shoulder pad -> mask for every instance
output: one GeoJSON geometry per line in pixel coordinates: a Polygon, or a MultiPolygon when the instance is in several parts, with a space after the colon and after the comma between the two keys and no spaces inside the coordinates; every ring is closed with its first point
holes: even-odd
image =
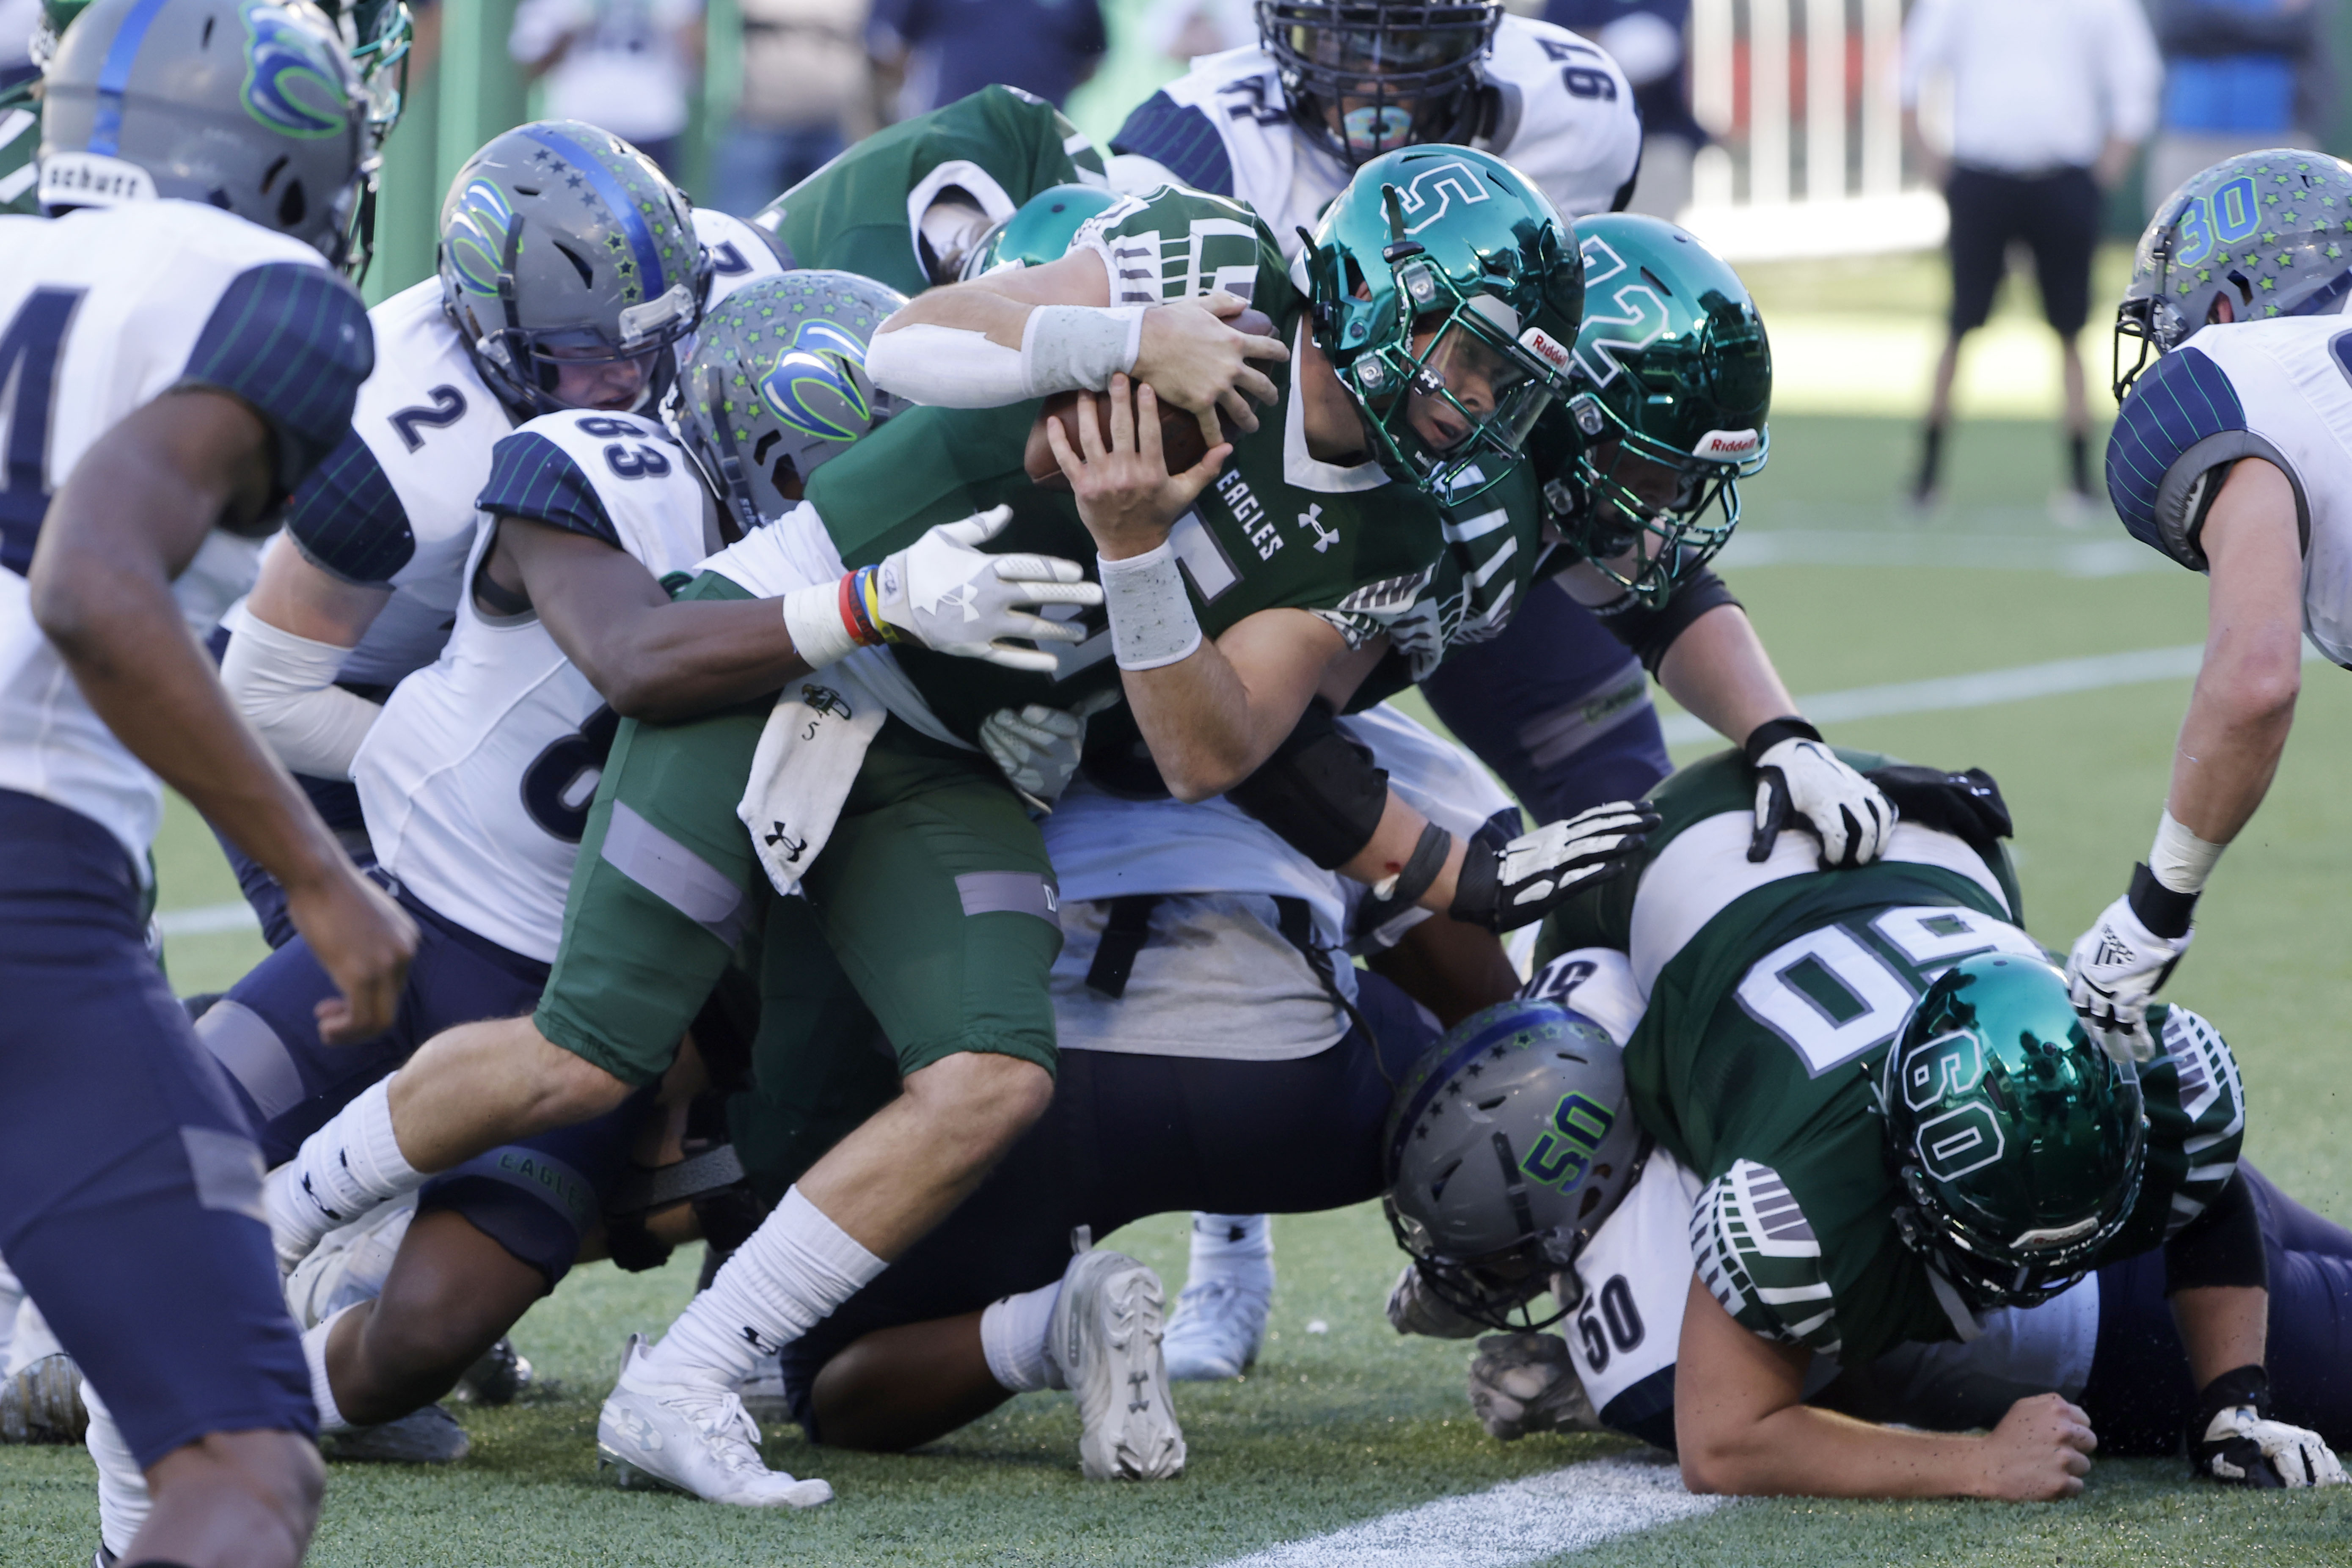
{"type": "Polygon", "coordinates": [[[321,266],[295,262],[274,262],[247,268],[232,278],[209,314],[177,385],[215,387],[233,393],[264,418],[275,438],[278,482],[286,493],[293,490],[349,432],[357,392],[374,367],[373,335],[363,304],[343,278],[321,266]]]}
{"type": "Polygon", "coordinates": [[[2105,481],[2116,511],[2132,536],[2184,566],[2202,572],[2208,564],[2197,538],[2214,492],[2212,471],[2242,456],[2259,456],[2278,466],[2296,490],[2300,527],[2308,535],[2308,511],[2297,469],[2270,442],[2250,431],[2242,402],[2228,372],[2193,344],[2173,349],[2143,371],[2126,395],[2111,433],[2105,458],[2105,481]]]}
{"type": "Polygon", "coordinates": [[[2168,1236],[2196,1218],[2231,1178],[2242,1153],[2245,1119],[2242,1082],[2234,1054],[2209,1020],[2176,1004],[2152,1008],[2150,1020],[2163,1054],[2140,1071],[2148,1120],[2152,1166],[2177,1166],[2179,1184],[2171,1196],[2166,1228],[2168,1236]],[[2179,1152],[2167,1158],[2166,1145],[2179,1152]]]}
{"type": "Polygon", "coordinates": [[[657,422],[641,416],[577,410],[540,416],[498,444],[489,481],[478,499],[478,509],[497,517],[520,517],[601,540],[633,556],[656,574],[690,566],[717,545],[706,528],[709,507],[700,479],[675,439],[657,422]]]}
{"type": "Polygon", "coordinates": [[[1175,186],[1162,186],[1153,191],[1126,197],[1087,222],[1074,238],[1070,249],[1091,249],[1100,256],[1108,273],[1114,304],[1157,303],[1196,297],[1221,289],[1255,303],[1261,275],[1286,279],[1288,271],[1272,235],[1249,206],[1234,199],[1175,186]]]}
{"type": "Polygon", "coordinates": [[[373,450],[354,430],[304,481],[289,504],[284,525],[305,557],[336,578],[357,584],[387,584],[415,555],[415,538],[403,505],[373,450]]]}
{"type": "Polygon", "coordinates": [[[1696,1273],[1717,1300],[1743,1327],[1779,1343],[1806,1345],[1822,1354],[1834,1355],[1841,1347],[1832,1289],[1826,1278],[1820,1242],[1789,1186],[1773,1169],[1740,1159],[1702,1190],[1691,1214],[1690,1239],[1696,1273]]]}
{"type": "Polygon", "coordinates": [[[1201,108],[1177,105],[1165,91],[1153,93],[1130,114],[1110,142],[1113,153],[1148,156],[1191,187],[1218,194],[1230,196],[1234,189],[1231,158],[1213,121],[1201,108]]]}
{"type": "Polygon", "coordinates": [[[781,239],[765,228],[714,209],[696,207],[692,214],[696,234],[709,253],[712,266],[712,285],[707,307],[716,307],[728,294],[745,284],[791,269],[793,265],[781,239]]]}

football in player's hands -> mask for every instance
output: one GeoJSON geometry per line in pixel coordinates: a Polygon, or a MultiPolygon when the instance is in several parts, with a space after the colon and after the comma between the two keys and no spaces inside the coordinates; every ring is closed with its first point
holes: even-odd
{"type": "MultiPolygon", "coordinates": [[[[1045,488],[1067,491],[1071,486],[1051,448],[1044,428],[1047,419],[1060,422],[1066,440],[1073,451],[1082,450],[1077,411],[1080,398],[1099,396],[1079,392],[1065,392],[1047,398],[1038,421],[1032,427],[1024,451],[1024,469],[1030,480],[1045,488]]],[[[1183,474],[1198,465],[1208,450],[1198,416],[1161,400],[1159,419],[1164,461],[1170,475],[1183,474]]],[[[1228,322],[1235,330],[1248,335],[1273,336],[1275,324],[1263,312],[1246,308],[1228,322]]],[[[1237,439],[1239,430],[1221,412],[1220,427],[1228,442],[1237,439]]],[[[1096,416],[1098,422],[1107,418],[1107,406],[1097,406],[1096,416]]]]}

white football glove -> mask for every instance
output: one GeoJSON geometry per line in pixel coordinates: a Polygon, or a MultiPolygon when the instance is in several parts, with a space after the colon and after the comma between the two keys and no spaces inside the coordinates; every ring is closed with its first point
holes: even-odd
{"type": "Polygon", "coordinates": [[[1083,642],[1087,632],[1075,621],[1055,622],[1018,607],[1027,605],[1098,606],[1103,601],[1099,585],[1085,581],[1080,565],[1064,559],[1029,554],[992,555],[974,548],[999,534],[1012,519],[1010,507],[1003,507],[932,528],[908,547],[880,562],[876,582],[878,614],[896,632],[935,651],[982,660],[1006,667],[1051,674],[1058,668],[1055,655],[1048,650],[1016,647],[1008,639],[1023,639],[1040,643],[1083,642]]]}
{"type": "Polygon", "coordinates": [[[1408,1261],[1392,1289],[1386,1305],[1387,1317],[1398,1333],[1454,1340],[1470,1338],[1481,1333],[1486,1326],[1468,1319],[1436,1294],[1423,1279],[1417,1265],[1408,1261]]]}
{"type": "Polygon", "coordinates": [[[1630,870],[1660,817],[1645,802],[1625,801],[1594,807],[1570,819],[1546,823],[1496,849],[1475,840],[1470,843],[1449,912],[1453,918],[1503,931],[1531,924],[1581,889],[1630,870]]]}
{"type": "Polygon", "coordinates": [[[2193,927],[2176,939],[2159,936],[2149,931],[2131,906],[2128,894],[2114,902],[2072,947],[2065,970],[2073,1005],[2093,1037],[2117,1061],[2147,1062],[2156,1054],[2156,1044],[2145,1022],[2147,1003],[2192,942],[2193,927]]]}
{"type": "Polygon", "coordinates": [[[1087,718],[1118,700],[1118,692],[1100,692],[1087,698],[1073,710],[1032,704],[1017,711],[1001,707],[982,721],[977,736],[982,747],[1017,792],[1038,809],[1050,811],[1076,774],[1083,756],[1087,718]]]}
{"type": "Polygon", "coordinates": [[[2223,1409],[2212,1416],[2195,1451],[2197,1470],[2221,1481],[2260,1489],[2282,1487],[2292,1489],[2346,1484],[2347,1478],[2336,1455],[2317,1433],[2262,1417],[2254,1405],[2241,1405],[2223,1409]]]}
{"type": "Polygon", "coordinates": [[[1759,777],[1749,861],[1758,863],[1768,858],[1779,835],[1797,821],[1811,828],[1821,844],[1820,864],[1822,871],[1870,863],[1883,855],[1897,817],[1896,810],[1878,788],[1838,758],[1825,742],[1792,736],[1772,744],[1755,760],[1759,777]]]}
{"type": "Polygon", "coordinates": [[[1569,1347],[1561,1337],[1549,1333],[1522,1333],[1482,1337],[1468,1374],[1470,1405],[1491,1437],[1511,1442],[1529,1433],[1603,1430],[1571,1362],[1569,1347]]]}

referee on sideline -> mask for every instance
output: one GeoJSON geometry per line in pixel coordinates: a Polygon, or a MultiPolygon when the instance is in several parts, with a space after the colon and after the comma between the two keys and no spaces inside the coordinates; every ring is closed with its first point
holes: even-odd
{"type": "Polygon", "coordinates": [[[1923,511],[1937,502],[1954,377],[1962,339],[1988,319],[2012,241],[2023,241],[2033,256],[2044,316],[2062,341],[2068,486],[2055,502],[2062,518],[2077,520],[2095,504],[2088,457],[2089,416],[2076,338],[2086,321],[2092,258],[2099,232],[2104,193],[2119,180],[2155,122],[2162,65],[2139,0],[1919,0],[1905,26],[1900,85],[1906,136],[1924,172],[1945,189],[1949,214],[1948,251],[1953,283],[1948,337],[1937,366],[1911,500],[1923,511]],[[1940,74],[1950,78],[1952,149],[1948,163],[1919,137],[1918,107],[1923,83],[1940,74]]]}

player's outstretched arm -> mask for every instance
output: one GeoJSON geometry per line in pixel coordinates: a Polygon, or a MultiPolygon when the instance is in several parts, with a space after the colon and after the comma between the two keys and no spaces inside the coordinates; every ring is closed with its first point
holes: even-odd
{"type": "Polygon", "coordinates": [[[878,386],[919,402],[950,407],[998,407],[1065,391],[1104,390],[1114,374],[1131,373],[1155,388],[1163,400],[1199,417],[1209,446],[1219,444],[1218,411],[1245,433],[1259,427],[1251,401],[1271,404],[1279,395],[1272,381],[1247,361],[1286,361],[1289,352],[1278,340],[1240,332],[1225,323],[1246,307],[1239,298],[1223,293],[1160,305],[1111,308],[1109,280],[1098,255],[1085,249],[1040,267],[1013,269],[923,293],[896,312],[876,335],[867,350],[866,369],[878,386]]]}
{"type": "Polygon", "coordinates": [[[1953,1436],[1877,1427],[1802,1404],[1802,1383],[1811,1353],[1769,1341],[1739,1325],[1694,1275],[1684,1316],[1675,1381],[1676,1437],[1684,1480],[1695,1491],[1732,1494],[1880,1498],[1964,1496],[2020,1501],[2050,1500],[2079,1494],[2096,1443],[2084,1412],[2054,1394],[2018,1401],[1990,1434],[1953,1436]]]}
{"type": "Polygon", "coordinates": [[[2238,460],[2211,506],[2197,542],[2210,562],[2209,627],[2202,663],[2177,744],[2167,802],[2148,858],[2127,889],[2074,945],[2066,971],[2077,1010],[2112,1054],[2146,1061],[2155,1050],[2145,1022],[2146,1006],[2190,944],[2194,905],[2223,849],[2241,831],[2266,795],[2289,733],[2300,686],[2303,562],[2294,493],[2284,474],[2265,460],[2238,460]]]}
{"type": "Polygon", "coordinates": [[[165,395],[134,411],[95,444],[52,501],[29,576],[34,615],[69,667],[88,701],[126,746],[287,888],[289,914],[343,994],[319,1006],[323,1036],[332,1042],[369,1039],[391,1025],[416,935],[413,924],[383,893],[357,873],[286,770],[236,713],[202,649],[190,634],[170,588],[216,525],[251,532],[273,501],[272,437],[262,419],[228,392],[197,389],[165,395]]]}

